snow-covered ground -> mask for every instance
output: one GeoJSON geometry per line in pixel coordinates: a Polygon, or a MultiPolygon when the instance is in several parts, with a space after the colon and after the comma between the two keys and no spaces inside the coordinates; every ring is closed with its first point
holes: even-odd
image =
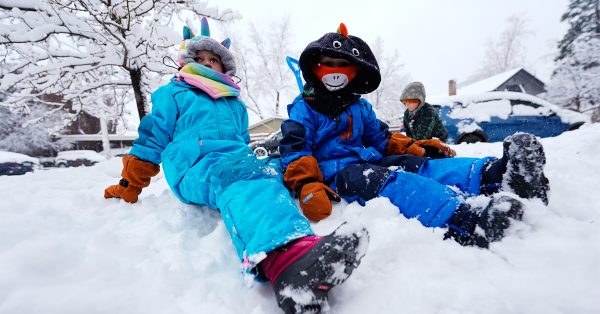
{"type": "MultiPolygon", "coordinates": [[[[157,176],[141,196],[141,201],[133,205],[103,198],[103,188],[118,181],[121,169],[120,157],[93,167],[55,169],[11,177],[0,177],[0,313],[253,313],[279,313],[270,285],[262,283],[248,284],[240,273],[240,267],[227,233],[218,213],[206,208],[184,205],[171,194],[162,175],[157,176]]],[[[487,250],[460,246],[452,241],[442,241],[443,229],[425,229],[415,220],[406,220],[387,199],[379,198],[368,202],[366,207],[344,203],[335,205],[333,216],[313,226],[318,233],[327,234],[343,221],[360,222],[367,226],[371,235],[370,247],[361,265],[345,284],[332,290],[330,298],[333,313],[600,313],[600,123],[553,138],[542,139],[547,155],[546,173],[551,183],[550,205],[546,208],[540,201],[528,201],[524,221],[513,226],[508,237],[487,250]]],[[[459,156],[501,155],[501,143],[455,145],[459,156]]]]}

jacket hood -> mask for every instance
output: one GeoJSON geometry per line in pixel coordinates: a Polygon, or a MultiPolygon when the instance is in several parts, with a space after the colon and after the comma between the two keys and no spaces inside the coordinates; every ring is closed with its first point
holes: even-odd
{"type": "Polygon", "coordinates": [[[341,23],[337,33],[328,33],[317,40],[312,42],[305,48],[300,57],[299,62],[302,73],[305,80],[314,84],[322,84],[313,72],[312,65],[317,64],[321,55],[323,55],[334,58],[343,58],[358,66],[359,68],[357,76],[351,81],[345,89],[353,93],[366,94],[375,90],[379,85],[381,81],[381,77],[379,67],[376,59],[369,46],[361,38],[350,35],[349,36],[345,25],[341,23]]]}
{"type": "Polygon", "coordinates": [[[405,87],[401,95],[400,99],[401,101],[407,99],[419,99],[421,102],[420,106],[422,106],[425,102],[426,94],[424,86],[421,82],[412,82],[405,87]]]}

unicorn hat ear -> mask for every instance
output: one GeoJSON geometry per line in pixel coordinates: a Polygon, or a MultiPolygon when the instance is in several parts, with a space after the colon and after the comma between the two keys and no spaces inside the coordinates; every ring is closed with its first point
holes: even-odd
{"type": "Polygon", "coordinates": [[[230,38],[227,38],[221,42],[221,46],[222,44],[225,48],[229,49],[231,44],[231,42],[230,38]]]}
{"type": "Polygon", "coordinates": [[[202,17],[201,20],[201,35],[208,37],[210,37],[210,30],[207,18],[206,17],[202,17]]]}
{"type": "Polygon", "coordinates": [[[191,30],[188,26],[184,26],[183,29],[183,39],[186,40],[190,39],[194,37],[194,35],[191,30]]]}

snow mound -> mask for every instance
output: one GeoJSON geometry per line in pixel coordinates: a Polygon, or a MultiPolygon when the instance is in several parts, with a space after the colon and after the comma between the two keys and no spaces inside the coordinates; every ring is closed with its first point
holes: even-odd
{"type": "MultiPolygon", "coordinates": [[[[0,177],[0,313],[280,313],[269,283],[245,284],[235,252],[219,213],[207,208],[182,204],[171,194],[161,173],[142,194],[138,203],[131,205],[116,199],[104,200],[102,193],[105,187],[118,182],[121,169],[120,157],[91,167],[54,169],[21,176],[0,177]]],[[[489,250],[461,246],[452,241],[442,241],[444,230],[423,228],[416,220],[404,218],[386,198],[375,198],[363,206],[343,202],[335,205],[332,217],[313,225],[316,233],[329,234],[345,221],[352,225],[364,225],[369,230],[370,242],[365,258],[349,279],[330,293],[331,313],[600,313],[600,275],[600,193],[596,192],[600,182],[600,125],[592,124],[554,138],[541,139],[547,155],[546,174],[552,186],[548,208],[539,201],[527,201],[523,222],[513,224],[505,239],[491,245],[489,250]]],[[[501,156],[501,142],[453,145],[459,156],[501,156]]]]}

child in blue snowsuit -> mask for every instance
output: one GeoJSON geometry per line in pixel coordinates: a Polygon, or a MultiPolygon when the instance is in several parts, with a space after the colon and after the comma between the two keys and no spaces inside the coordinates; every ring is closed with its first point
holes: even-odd
{"type": "Polygon", "coordinates": [[[371,104],[359,95],[375,91],[381,79],[378,64],[368,45],[359,38],[348,34],[346,27],[342,23],[337,33],[329,33],[308,45],[300,56],[299,63],[306,82],[303,93],[288,106],[289,120],[284,121],[281,128],[283,136],[280,147],[285,182],[298,196],[304,213],[311,221],[318,221],[330,215],[332,208],[331,201],[339,200],[340,196],[349,202],[356,201],[364,205],[366,201],[378,196],[388,197],[407,218],[417,218],[425,227],[449,227],[447,237],[452,237],[462,244],[484,247],[501,238],[511,219],[521,219],[523,211],[521,202],[506,193],[493,196],[486,208],[472,208],[466,203],[465,198],[483,193],[492,194],[502,189],[526,198],[538,197],[547,202],[548,181],[543,173],[545,159],[542,146],[533,135],[521,133],[506,139],[504,145],[505,151],[502,158],[444,158],[454,156],[454,151],[437,139],[415,141],[403,135],[389,133],[386,125],[378,120],[371,104]],[[476,234],[477,227],[484,231],[476,234]]]}
{"type": "Polygon", "coordinates": [[[257,159],[247,145],[249,141],[247,110],[239,97],[239,88],[230,78],[235,72],[235,62],[228,48],[230,43],[228,39],[220,43],[210,38],[207,20],[202,18],[202,35],[194,36],[188,28],[184,28],[184,39],[179,56],[180,70],[169,83],[161,87],[152,94],[152,112],[141,120],[138,137],[128,156],[124,157],[121,182],[105,189],[105,198],[119,198],[134,204],[143,188],[149,185],[151,177],[157,174],[162,163],[166,179],[172,191],[183,203],[204,205],[219,211],[244,267],[267,277],[273,285],[279,306],[288,313],[303,312],[305,308],[321,308],[327,301],[327,293],[330,288],[344,281],[358,265],[365,251],[368,235],[364,228],[353,228],[346,225],[325,237],[315,236],[309,222],[299,211],[277,172],[257,159]],[[298,291],[296,295],[288,291],[298,291]]]}

